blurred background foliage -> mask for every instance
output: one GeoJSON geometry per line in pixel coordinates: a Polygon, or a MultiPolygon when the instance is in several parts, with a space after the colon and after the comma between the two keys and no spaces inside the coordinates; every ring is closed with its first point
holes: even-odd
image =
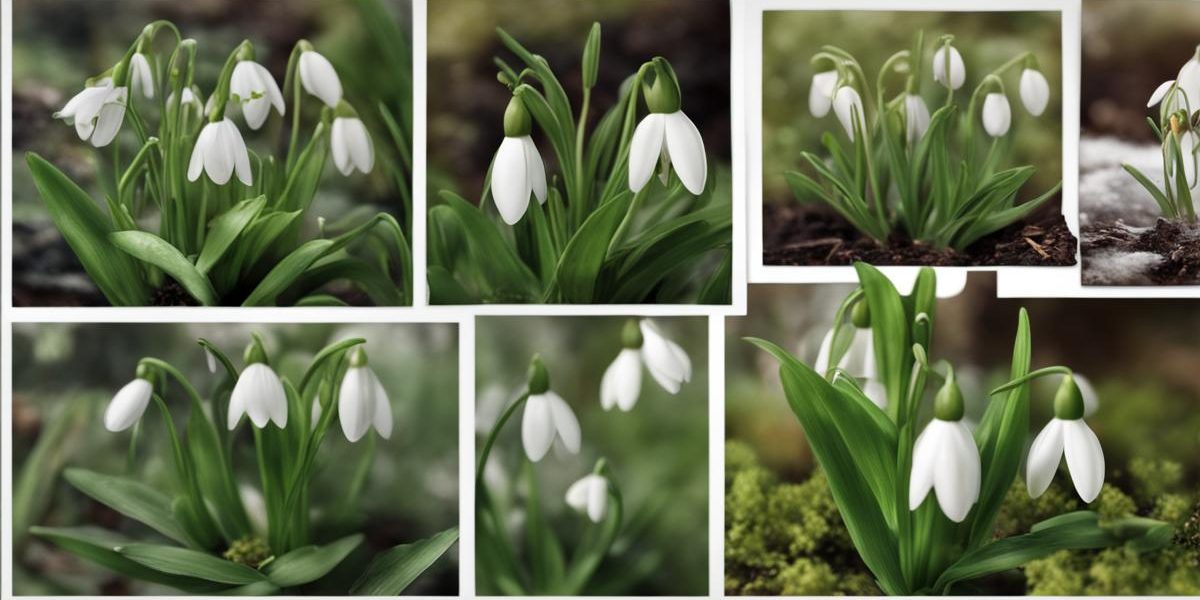
{"type": "MultiPolygon", "coordinates": [[[[346,99],[356,107],[373,140],[377,161],[371,174],[342,177],[330,162],[314,202],[306,235],[316,235],[318,215],[327,219],[331,231],[382,210],[393,214],[405,227],[410,221],[401,192],[385,164],[402,161],[376,108],[382,102],[397,114],[402,104],[411,112],[411,75],[394,72],[372,34],[368,8],[379,7],[406,32],[411,30],[411,0],[151,0],[13,0],[13,109],[13,284],[15,305],[45,305],[106,304],[48,217],[24,162],[25,152],[37,152],[61,169],[103,206],[99,177],[97,152],[53,116],[90,78],[116,64],[146,24],[159,18],[174,21],[184,36],[198,40],[197,82],[206,100],[229,53],[245,38],[255,45],[257,58],[282,86],[289,55],[296,41],[306,38],[333,63],[343,84],[346,99]]],[[[286,120],[274,114],[259,132],[241,127],[251,149],[285,152],[291,113],[286,120]]],[[[311,127],[319,117],[320,102],[305,94],[302,127],[311,127]]],[[[117,138],[123,156],[132,156],[137,149],[128,130],[117,138]]],[[[163,33],[157,47],[169,47],[163,33]]]]}
{"type": "MultiPolygon", "coordinates": [[[[356,464],[368,446],[348,443],[336,424],[325,440],[311,486],[317,539],[347,530],[364,532],[367,540],[325,579],[304,589],[307,594],[343,594],[375,554],[394,546],[423,538],[458,524],[457,328],[452,324],[316,324],[296,325],[170,324],[17,324],[13,333],[13,592],[18,595],[172,594],[172,590],[126,579],[27,533],[31,525],[62,526],[96,525],[143,538],[150,530],[85,496],[60,477],[63,467],[81,467],[116,475],[130,475],[159,489],[175,489],[169,441],[159,422],[140,431],[135,458],[129,463],[130,434],[105,431],[101,417],[114,392],[133,378],[138,359],[153,355],[178,367],[205,397],[220,383],[207,369],[204,353],[194,340],[205,336],[238,363],[252,331],[263,335],[272,363],[280,374],[297,382],[315,354],[327,344],[351,337],[365,337],[372,367],[389,393],[396,426],[391,440],[379,440],[366,486],[358,499],[347,497],[348,474],[344,466],[356,464]]],[[[453,595],[458,591],[457,550],[452,550],[410,586],[408,594],[453,595]]],[[[233,461],[241,484],[259,488],[252,439],[244,422],[235,440],[233,461]]],[[[179,427],[186,417],[187,403],[182,396],[166,398],[179,427]]]]}
{"type": "MultiPolygon", "coordinates": [[[[545,57],[565,89],[577,114],[581,97],[581,59],[584,42],[592,22],[601,22],[602,38],[597,86],[593,89],[588,129],[590,133],[601,116],[616,103],[620,84],[644,62],[659,54],[667,58],[679,76],[684,110],[700,130],[711,160],[710,172],[716,173],[727,191],[731,159],[729,2],[723,0],[510,0],[437,0],[428,6],[427,196],[434,197],[442,189],[455,191],[472,202],[479,199],[490,163],[503,135],[502,118],[511,94],[497,79],[494,55],[516,63],[494,32],[502,26],[529,50],[545,57]]],[[[554,155],[544,133],[535,127],[533,137],[547,164],[547,173],[557,171],[554,155]]]]}
{"type": "MultiPolygon", "coordinates": [[[[966,66],[966,82],[956,95],[964,112],[971,93],[987,73],[1024,51],[1034,52],[1050,84],[1051,98],[1047,112],[1034,118],[1022,109],[1018,94],[1019,68],[1003,77],[1013,114],[1011,159],[1001,163],[1002,168],[1027,164],[1038,169],[1019,198],[1032,198],[1057,184],[1062,177],[1062,129],[1061,18],[1058,12],[884,12],[848,11],[765,11],[762,16],[762,136],[763,198],[765,202],[791,202],[794,198],[783,176],[784,171],[801,169],[803,151],[826,155],[819,138],[827,131],[844,141],[844,133],[832,112],[820,120],[810,114],[807,99],[814,70],[809,60],[824,45],[835,45],[854,55],[864,70],[874,95],[878,71],[893,53],[910,48],[917,32],[924,30],[925,48],[919,92],[932,110],[944,102],[944,89],[934,82],[927,62],[932,59],[933,44],[941,34],[952,34],[966,66]]],[[[893,76],[887,84],[888,98],[904,88],[903,76],[893,76]]]]}
{"type": "Polygon", "coordinates": [[[1200,39],[1196,25],[1200,20],[1200,3],[1193,0],[1085,0],[1083,4],[1082,37],[1081,126],[1086,133],[1114,135],[1131,141],[1157,143],[1144,118],[1158,114],[1145,107],[1150,95],[1164,81],[1174,79],[1180,69],[1195,53],[1200,39]]]}
{"type": "MultiPolygon", "coordinates": [[[[1136,555],[1124,549],[1062,553],[1031,563],[1023,572],[984,581],[980,594],[1200,595],[1200,373],[1195,366],[1200,363],[1200,314],[1194,302],[1183,300],[997,299],[993,277],[971,276],[962,295],[940,301],[931,360],[950,359],[955,364],[967,403],[967,419],[982,415],[985,391],[1006,380],[1019,307],[1030,312],[1034,367],[1065,363],[1089,378],[1099,395],[1099,410],[1087,419],[1104,446],[1107,468],[1105,488],[1092,508],[1109,517],[1131,513],[1167,520],[1177,525],[1175,544],[1156,554],[1136,555]]],[[[751,286],[747,317],[726,319],[726,593],[768,595],[879,594],[871,577],[854,550],[800,426],[783,396],[776,362],[741,339],[750,335],[777,342],[810,365],[840,303],[853,288],[845,285],[751,286]]],[[[1019,478],[1006,501],[997,526],[998,536],[1026,531],[1034,522],[1080,506],[1067,478],[1057,477],[1046,495],[1032,501],[1019,478]]],[[[1032,437],[1052,416],[1051,403],[1057,381],[1045,379],[1033,387],[1032,437]]]]}
{"type": "MultiPolygon", "coordinates": [[[[623,496],[626,518],[618,539],[584,592],[590,595],[699,596],[706,594],[708,565],[708,414],[707,321],[703,318],[661,318],[654,321],[690,356],[694,376],[674,397],[662,389],[644,371],[640,399],[631,413],[602,411],[599,400],[600,378],[621,349],[620,332],[626,319],[615,317],[482,317],[476,320],[477,449],[505,407],[525,389],[528,365],[533,354],[540,353],[550,374],[551,388],[565,399],[581,422],[582,442],[580,455],[570,455],[557,446],[536,467],[546,514],[568,557],[589,521],[565,505],[564,492],[573,482],[590,472],[597,459],[605,457],[623,496]]],[[[517,479],[519,465],[528,462],[522,451],[519,412],[499,436],[489,462],[488,485],[493,492],[510,497],[525,494],[526,486],[517,479]]],[[[523,515],[513,514],[511,540],[522,547],[523,515]]]]}

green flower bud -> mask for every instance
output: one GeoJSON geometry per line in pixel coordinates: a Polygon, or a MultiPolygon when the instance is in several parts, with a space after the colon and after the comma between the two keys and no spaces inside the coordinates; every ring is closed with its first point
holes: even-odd
{"type": "Polygon", "coordinates": [[[639,349],[643,344],[643,338],[640,327],[637,319],[628,319],[622,330],[622,343],[624,348],[631,349],[639,349]]]}
{"type": "Polygon", "coordinates": [[[952,367],[943,385],[935,396],[934,412],[936,418],[946,421],[960,421],[964,414],[964,400],[960,389],[956,382],[956,378],[952,367]]]}
{"type": "Polygon", "coordinates": [[[652,113],[667,114],[679,111],[681,107],[681,92],[677,78],[670,64],[665,58],[655,57],[651,63],[654,73],[654,80],[650,85],[643,84],[643,93],[647,106],[652,113]]]}
{"type": "Polygon", "coordinates": [[[855,303],[851,310],[851,321],[856,328],[863,329],[870,328],[871,325],[869,307],[865,299],[861,299],[855,303]]]}
{"type": "Polygon", "coordinates": [[[550,378],[547,370],[539,355],[535,354],[531,361],[527,376],[529,394],[533,395],[544,394],[550,389],[550,378]]]}
{"type": "Polygon", "coordinates": [[[530,135],[532,131],[532,118],[520,97],[513,96],[506,108],[503,121],[504,133],[506,137],[521,137],[530,135]]]}
{"type": "Polygon", "coordinates": [[[1085,406],[1081,392],[1077,383],[1072,375],[1068,375],[1063,378],[1054,398],[1054,413],[1056,418],[1064,420],[1077,420],[1083,417],[1085,410],[1085,406]]]}

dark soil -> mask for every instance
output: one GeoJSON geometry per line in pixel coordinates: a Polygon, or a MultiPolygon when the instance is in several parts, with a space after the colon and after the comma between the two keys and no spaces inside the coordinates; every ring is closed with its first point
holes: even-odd
{"type": "Polygon", "coordinates": [[[830,208],[818,205],[804,205],[793,203],[765,203],[763,209],[763,263],[769,265],[808,266],[841,266],[860,261],[875,265],[978,266],[1070,266],[1076,263],[1077,238],[1071,233],[1061,214],[1054,214],[1032,223],[1018,223],[980,239],[963,252],[947,249],[936,249],[922,243],[896,237],[883,244],[863,234],[830,208]]]}
{"type": "Polygon", "coordinates": [[[1119,221],[1094,225],[1086,230],[1082,246],[1084,261],[1084,274],[1085,284],[1096,285],[1196,285],[1200,284],[1200,226],[1159,218],[1152,228],[1132,228],[1119,221]],[[1149,253],[1160,256],[1163,260],[1140,275],[1139,280],[1098,282],[1088,280],[1089,258],[1108,253],[1126,254],[1133,253],[1149,253]]]}

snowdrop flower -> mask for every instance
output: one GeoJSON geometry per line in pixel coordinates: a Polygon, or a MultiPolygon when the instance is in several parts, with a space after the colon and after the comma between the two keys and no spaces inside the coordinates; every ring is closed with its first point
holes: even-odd
{"type": "Polygon", "coordinates": [[[1159,104],[1175,86],[1177,80],[1168,80],[1159,85],[1159,87],[1155,89],[1147,103],[1148,108],[1159,104]]]}
{"type": "Polygon", "coordinates": [[[598,524],[603,520],[607,512],[608,482],[606,478],[601,475],[593,473],[586,476],[573,483],[568,489],[565,496],[566,504],[577,511],[586,514],[591,521],[598,524]]]}
{"type": "Polygon", "coordinates": [[[1011,110],[1009,102],[1004,94],[992,92],[987,94],[984,101],[982,112],[982,122],[987,133],[993,137],[1002,137],[1008,132],[1011,124],[1011,110]]]}
{"type": "MultiPolygon", "coordinates": [[[[179,107],[199,117],[207,112],[206,104],[201,102],[198,89],[194,86],[182,88],[179,101],[179,107]]],[[[173,90],[168,96],[166,104],[169,107],[173,106],[176,100],[175,92],[173,90]]]]}
{"type": "Polygon", "coordinates": [[[858,129],[865,132],[866,128],[865,114],[861,97],[857,90],[849,86],[842,86],[836,91],[833,102],[833,108],[836,115],[851,141],[855,140],[855,122],[858,129]]]}
{"type": "Polygon", "coordinates": [[[1022,73],[1019,84],[1019,94],[1026,110],[1033,116],[1040,116],[1045,110],[1048,104],[1050,95],[1049,85],[1044,75],[1037,69],[1026,67],[1022,73]]]}
{"type": "Polygon", "coordinates": [[[1093,502],[1100,493],[1104,480],[1104,460],[1103,451],[1097,437],[1084,421],[1085,402],[1080,388],[1073,376],[1064,377],[1055,398],[1054,407],[1055,416],[1034,439],[1029,451],[1026,467],[1026,483],[1031,497],[1037,498],[1046,491],[1064,458],[1078,494],[1087,503],[1093,502]]]}
{"type": "Polygon", "coordinates": [[[657,57],[652,61],[656,79],[650,86],[644,87],[643,94],[650,112],[638,125],[632,137],[629,151],[628,180],[630,189],[636,193],[644,188],[657,166],[662,183],[666,184],[671,168],[677,174],[684,187],[692,194],[699,195],[703,192],[707,179],[707,160],[703,140],[696,126],[681,110],[681,93],[674,72],[665,59],[657,57]]]}
{"type": "Polygon", "coordinates": [[[970,430],[963,420],[964,407],[962,395],[951,371],[935,398],[935,416],[918,437],[914,447],[909,488],[909,508],[915,512],[932,490],[940,508],[952,522],[961,523],[977,501],[980,493],[981,465],[978,450],[970,430]]]}
{"type": "Polygon", "coordinates": [[[1171,110],[1182,108],[1186,105],[1191,115],[1200,110],[1200,47],[1198,47],[1197,52],[1180,70],[1176,80],[1177,89],[1183,96],[1175,99],[1177,103],[1171,110]]]}
{"type": "Polygon", "coordinates": [[[237,62],[232,73],[229,87],[231,98],[240,105],[246,122],[252,129],[256,130],[262,127],[273,105],[280,116],[285,115],[285,106],[283,96],[276,82],[268,70],[260,64],[248,59],[242,59],[237,62]]]}
{"type": "Polygon", "coordinates": [[[280,428],[286,427],[288,416],[288,403],[282,383],[278,376],[266,362],[266,355],[260,343],[256,338],[247,349],[245,358],[247,365],[240,374],[231,395],[228,408],[227,426],[229,430],[234,430],[243,415],[248,415],[254,426],[260,429],[265,428],[268,422],[273,422],[280,428]]]}
{"type": "Polygon", "coordinates": [[[913,94],[906,94],[905,99],[905,119],[907,140],[912,143],[920,140],[928,129],[931,121],[931,116],[928,107],[924,101],[919,95],[913,94]]]}
{"type": "Polygon", "coordinates": [[[344,434],[349,442],[357,442],[373,427],[382,438],[389,439],[392,431],[393,422],[390,402],[386,392],[378,378],[369,367],[366,352],[357,346],[351,354],[350,363],[339,390],[338,405],[338,414],[344,434]]]}
{"type": "Polygon", "coordinates": [[[155,89],[152,68],[145,54],[137,52],[131,56],[129,65],[130,69],[130,85],[133,90],[140,90],[147,99],[153,99],[155,89]]]}
{"type": "Polygon", "coordinates": [[[504,117],[504,128],[505,136],[495,156],[491,172],[491,193],[499,213],[507,225],[515,225],[524,215],[528,207],[530,195],[535,196],[540,204],[545,204],[547,193],[545,167],[539,152],[531,137],[532,129],[532,119],[522,101],[514,96],[507,106],[504,117]]]}
{"type": "Polygon", "coordinates": [[[949,44],[944,44],[934,53],[932,63],[932,72],[936,82],[953,90],[959,89],[965,83],[965,66],[961,55],[958,50],[949,44]]]}
{"type": "Polygon", "coordinates": [[[623,349],[606,371],[601,382],[601,405],[604,410],[610,410],[615,406],[626,412],[633,408],[639,397],[641,385],[641,367],[643,363],[652,376],[667,393],[676,394],[684,382],[690,381],[692,370],[689,357],[677,344],[665,337],[653,321],[644,319],[639,322],[632,320],[627,322],[622,333],[623,349]]]}
{"type": "Polygon", "coordinates": [[[188,181],[196,181],[204,171],[215,184],[223,185],[229,181],[232,174],[236,172],[238,180],[245,185],[252,185],[253,178],[249,156],[245,143],[236,125],[227,117],[221,120],[207,123],[198,135],[190,160],[187,175],[188,181]]]}
{"type": "Polygon", "coordinates": [[[560,396],[549,389],[549,376],[539,356],[535,356],[531,364],[528,387],[529,396],[526,401],[522,422],[522,441],[525,452],[530,461],[538,462],[548,453],[556,438],[560,439],[564,447],[572,454],[578,453],[581,442],[581,434],[578,420],[569,406],[560,396]]]}
{"type": "Polygon", "coordinates": [[[822,118],[826,116],[832,107],[835,89],[839,76],[838,70],[831,70],[814,74],[809,95],[809,111],[815,118],[822,118]]]}
{"type": "Polygon", "coordinates": [[[372,170],[374,161],[373,144],[365,126],[351,106],[343,101],[339,106],[332,124],[330,143],[333,160],[336,167],[344,176],[348,176],[356,169],[365,174],[372,170]]]}
{"type": "Polygon", "coordinates": [[[217,360],[214,354],[207,346],[202,346],[205,356],[207,368],[211,375],[217,373],[217,360]]]}
{"type": "MultiPolygon", "coordinates": [[[[875,357],[873,335],[870,325],[869,311],[865,302],[859,301],[851,310],[851,320],[855,330],[850,345],[837,364],[838,371],[852,377],[863,379],[862,391],[877,407],[886,408],[888,402],[886,392],[878,373],[875,357]]],[[[834,331],[832,327],[823,338],[812,369],[824,378],[830,369],[829,361],[832,348],[834,331]]]]}
{"type": "Polygon", "coordinates": [[[140,368],[137,378],[123,386],[114,396],[106,409],[104,416],[104,427],[111,432],[118,432],[123,431],[131,427],[142,417],[152,397],[154,387],[140,368]]]}
{"type": "Polygon", "coordinates": [[[107,146],[120,130],[125,114],[129,89],[124,86],[114,86],[112,78],[104,78],[87,87],[73,97],[57,112],[52,116],[73,125],[81,140],[90,142],[96,148],[107,146]]]}
{"type": "Polygon", "coordinates": [[[336,109],[341,102],[343,93],[342,85],[335,69],[328,59],[314,50],[311,44],[302,40],[299,44],[302,50],[298,62],[298,74],[300,83],[308,93],[318,98],[331,109],[336,109]]]}

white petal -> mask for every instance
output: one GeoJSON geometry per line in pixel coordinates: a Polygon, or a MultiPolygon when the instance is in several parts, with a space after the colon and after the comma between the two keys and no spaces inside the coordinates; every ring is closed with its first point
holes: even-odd
{"type": "Polygon", "coordinates": [[[643,338],[641,356],[652,377],[669,393],[674,394],[678,392],[683,382],[690,381],[692,370],[690,359],[680,346],[665,337],[654,322],[648,319],[643,319],[639,323],[643,338]]]}
{"type": "Polygon", "coordinates": [[[257,75],[267,98],[271,105],[275,107],[277,111],[281,116],[285,114],[285,105],[282,93],[277,83],[267,68],[260,64],[253,63],[257,75]]]}
{"type": "Polygon", "coordinates": [[[122,431],[134,425],[142,416],[152,397],[152,385],[147,379],[137,378],[123,386],[114,396],[107,407],[104,416],[104,424],[107,430],[114,432],[122,431]]]}
{"type": "Polygon", "coordinates": [[[859,129],[865,132],[866,128],[865,116],[861,97],[856,89],[848,86],[843,86],[837,90],[833,103],[834,112],[852,142],[855,138],[854,123],[857,122],[859,129]]]}
{"type": "Polygon", "coordinates": [[[82,106],[94,102],[96,97],[102,99],[107,93],[106,87],[93,86],[91,87],[86,87],[75,95],[58,111],[53,114],[53,118],[66,120],[73,125],[76,115],[82,106]]]}
{"type": "Polygon", "coordinates": [[[95,128],[98,115],[113,88],[109,85],[89,87],[72,99],[59,115],[66,115],[69,108],[73,119],[77,134],[82,141],[90,138],[95,128]],[[75,106],[70,106],[73,101],[75,106]]]}
{"type": "Polygon", "coordinates": [[[374,388],[374,405],[375,409],[372,421],[372,423],[377,433],[384,439],[390,439],[393,429],[394,423],[390,400],[384,387],[376,375],[372,372],[371,377],[374,388]]]}
{"type": "Polygon", "coordinates": [[[196,181],[204,170],[204,158],[207,151],[207,147],[211,145],[216,134],[217,129],[214,123],[209,123],[204,126],[201,131],[196,140],[189,163],[187,174],[188,181],[196,181]]]}
{"type": "MultiPolygon", "coordinates": [[[[227,408],[227,429],[231,431],[235,429],[242,416],[245,414],[246,410],[245,402],[246,398],[245,394],[241,394],[231,393],[229,404],[227,408]]],[[[241,379],[239,375],[239,384],[241,379]]]]}
{"type": "Polygon", "coordinates": [[[665,140],[665,130],[666,126],[665,115],[653,113],[646,116],[638,125],[635,130],[630,143],[628,168],[629,186],[634,193],[639,192],[648,182],[661,155],[665,140]]]}
{"type": "Polygon", "coordinates": [[[813,364],[813,370],[822,377],[825,377],[829,369],[829,360],[832,347],[832,342],[834,334],[834,330],[830,329],[823,338],[813,364]]]}
{"type": "Polygon", "coordinates": [[[579,452],[581,444],[581,431],[577,418],[567,403],[553,391],[549,391],[545,394],[550,412],[554,429],[568,452],[575,454],[579,452]]]}
{"type": "Polygon", "coordinates": [[[1200,109],[1200,64],[1195,57],[1186,62],[1177,77],[1178,90],[1183,96],[1176,101],[1177,106],[1171,109],[1185,106],[1185,100],[1189,112],[1194,113],[1200,109]]]}
{"type": "Polygon", "coordinates": [[[547,454],[553,443],[555,434],[555,428],[548,399],[546,394],[530,395],[526,402],[522,422],[522,441],[525,452],[530,461],[538,462],[547,454]]]}
{"type": "Polygon", "coordinates": [[[1039,71],[1032,69],[1024,69],[1019,84],[1019,90],[1023,105],[1032,116],[1040,116],[1048,105],[1050,94],[1049,85],[1044,75],[1039,71]]]}
{"type": "Polygon", "coordinates": [[[579,512],[585,512],[587,509],[589,481],[595,475],[588,475],[574,482],[568,489],[565,495],[565,501],[568,506],[579,512]]]}
{"type": "Polygon", "coordinates": [[[272,420],[281,428],[286,427],[287,417],[287,399],[280,380],[270,367],[262,363],[255,363],[246,367],[240,375],[231,396],[230,407],[230,429],[236,424],[236,420],[232,415],[234,405],[244,409],[254,425],[260,429],[265,427],[272,420]]]}
{"type": "Polygon", "coordinates": [[[210,373],[215,374],[217,369],[217,360],[213,352],[206,347],[205,346],[204,351],[206,361],[206,365],[210,373]]]}
{"type": "Polygon", "coordinates": [[[351,442],[355,442],[362,438],[370,427],[375,410],[374,405],[374,385],[371,379],[372,375],[366,366],[348,368],[339,389],[338,404],[338,415],[344,435],[351,442]]]}
{"type": "Polygon", "coordinates": [[[1026,480],[1027,488],[1031,497],[1036,498],[1043,494],[1049,486],[1056,472],[1063,455],[1064,445],[1062,421],[1056,418],[1050,421],[1035,438],[1030,448],[1026,463],[1026,480]]]}
{"type": "Polygon", "coordinates": [[[1102,448],[1097,437],[1082,419],[1062,421],[1065,456],[1068,468],[1077,491],[1085,503],[1092,503],[1100,493],[1105,477],[1105,462],[1102,448]]]}
{"type": "Polygon", "coordinates": [[[372,170],[374,161],[374,153],[372,141],[363,122],[356,119],[346,119],[346,138],[350,152],[351,161],[360,172],[366,174],[372,170]]]}
{"type": "Polygon", "coordinates": [[[532,190],[531,183],[528,178],[528,168],[525,161],[526,157],[522,138],[514,137],[505,137],[498,150],[491,170],[491,192],[499,213],[507,225],[514,225],[524,216],[532,190]]]}
{"type": "Polygon", "coordinates": [[[353,168],[351,161],[346,122],[347,120],[343,118],[335,118],[331,128],[330,148],[335,166],[342,175],[347,176],[352,172],[353,168]]]}
{"type": "MultiPolygon", "coordinates": [[[[951,88],[957,90],[965,83],[965,66],[961,55],[955,47],[949,46],[949,60],[950,64],[949,83],[951,88]]],[[[945,86],[947,81],[946,74],[946,47],[940,47],[933,55],[932,68],[935,81],[945,86]]]]}
{"type": "Polygon", "coordinates": [[[929,109],[922,98],[914,94],[909,94],[905,96],[906,118],[906,135],[907,139],[910,143],[918,141],[928,129],[931,119],[929,109]]]}
{"type": "Polygon", "coordinates": [[[982,111],[982,121],[985,129],[991,137],[1003,137],[1009,130],[1011,123],[1011,108],[1006,96],[1000,93],[989,93],[985,98],[982,111]]]}
{"type": "Polygon", "coordinates": [[[136,90],[140,90],[147,99],[152,99],[155,91],[151,67],[145,55],[141,53],[134,53],[130,60],[131,74],[131,87],[136,90]]]}
{"type": "Polygon", "coordinates": [[[940,439],[937,438],[936,433],[931,435],[931,427],[926,427],[918,437],[914,445],[911,473],[909,483],[909,503],[910,511],[916,510],[921,504],[932,489],[934,484],[934,468],[937,454],[940,450],[940,439]]]}
{"type": "Polygon", "coordinates": [[[942,438],[940,454],[937,459],[934,472],[935,493],[940,507],[945,515],[954,522],[959,523],[963,521],[978,498],[980,483],[980,459],[977,448],[969,430],[962,421],[945,421],[935,418],[930,426],[937,424],[941,431],[938,435],[942,438]]]}
{"type": "Polygon", "coordinates": [[[886,409],[888,405],[887,389],[879,379],[867,379],[863,386],[863,392],[875,405],[881,409],[886,409]]]}
{"type": "Polygon", "coordinates": [[[838,79],[838,73],[835,69],[814,74],[809,96],[809,108],[812,115],[817,118],[822,118],[828,114],[832,106],[832,102],[836,84],[838,79]]]}
{"type": "Polygon", "coordinates": [[[203,160],[204,164],[204,170],[210,179],[218,185],[223,185],[228,182],[234,169],[234,158],[231,153],[231,141],[224,125],[225,121],[212,123],[205,127],[213,130],[210,138],[204,148],[203,160]]]}
{"type": "Polygon", "coordinates": [[[305,90],[312,95],[317,97],[330,108],[336,108],[342,99],[343,89],[336,71],[328,59],[315,51],[306,51],[301,53],[298,67],[301,83],[305,90]]]}
{"type": "Polygon", "coordinates": [[[703,192],[707,177],[707,160],[702,137],[695,125],[681,110],[664,116],[665,130],[665,140],[672,166],[686,189],[696,196],[703,192]]]}
{"type": "Polygon", "coordinates": [[[525,157],[527,176],[533,194],[538,200],[540,204],[544,204],[547,197],[547,190],[545,169],[543,161],[532,138],[524,135],[521,139],[525,157]]]}
{"type": "Polygon", "coordinates": [[[1168,92],[1175,84],[1175,80],[1170,80],[1162,83],[1159,87],[1155,89],[1147,103],[1147,108],[1152,107],[1160,103],[1164,98],[1168,92]]]}
{"type": "Polygon", "coordinates": [[[248,186],[252,185],[253,176],[247,148],[239,130],[232,120],[226,119],[222,122],[223,142],[232,156],[237,177],[243,184],[248,186]]]}
{"type": "Polygon", "coordinates": [[[640,394],[641,378],[641,368],[640,351],[627,348],[622,350],[604,373],[601,383],[601,405],[604,410],[609,410],[615,406],[626,412],[630,411],[635,405],[640,394]]]}
{"type": "Polygon", "coordinates": [[[598,523],[602,521],[606,512],[608,486],[605,478],[594,474],[588,484],[587,515],[593,522],[598,523]]]}
{"type": "Polygon", "coordinates": [[[123,87],[112,89],[106,97],[97,115],[95,129],[91,137],[91,142],[93,146],[98,148],[106,146],[111,143],[120,129],[125,115],[128,89],[123,87]]]}

